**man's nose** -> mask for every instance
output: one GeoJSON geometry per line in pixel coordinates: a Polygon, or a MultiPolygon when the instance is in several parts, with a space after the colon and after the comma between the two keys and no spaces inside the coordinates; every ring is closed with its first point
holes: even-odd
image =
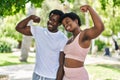
{"type": "Polygon", "coordinates": [[[67,23],[64,27],[66,28],[67,27],[67,23]]]}
{"type": "Polygon", "coordinates": [[[49,19],[49,23],[52,23],[51,19],[50,21],[49,19]]]}

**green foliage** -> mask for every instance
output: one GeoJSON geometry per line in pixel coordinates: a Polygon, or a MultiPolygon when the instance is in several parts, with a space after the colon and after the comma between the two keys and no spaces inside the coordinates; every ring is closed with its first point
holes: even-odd
{"type": "Polygon", "coordinates": [[[114,6],[120,6],[120,0],[113,0],[114,2],[114,6]]]}
{"type": "MultiPolygon", "coordinates": [[[[75,2],[75,0],[66,0],[71,3],[75,2]]],[[[60,0],[62,4],[63,2],[64,4],[65,0],[60,0]]]]}
{"type": "Polygon", "coordinates": [[[81,13],[80,10],[80,6],[75,7],[77,6],[73,6],[73,9],[71,11],[77,14],[80,18],[81,24],[84,25],[85,25],[85,14],[81,13]]]}
{"type": "Polygon", "coordinates": [[[60,0],[62,4],[63,3],[64,3],[65,0],[60,0]]]}
{"type": "Polygon", "coordinates": [[[90,80],[119,80],[120,76],[119,77],[120,73],[120,67],[119,69],[120,65],[118,64],[113,64],[115,63],[112,64],[107,61],[108,62],[105,61],[103,62],[102,62],[98,64],[90,64],[86,66],[86,68],[91,77],[90,76],[90,80]]]}
{"type": "Polygon", "coordinates": [[[120,4],[120,0],[100,0],[101,6],[103,10],[99,10],[99,11],[102,15],[103,20],[105,27],[105,29],[103,33],[104,36],[108,36],[108,37],[112,35],[117,35],[118,33],[119,31],[120,33],[120,25],[119,20],[120,22],[120,15],[119,17],[120,11],[119,12],[120,4]]]}
{"type": "Polygon", "coordinates": [[[72,33],[68,32],[67,36],[69,39],[72,35],[72,33]]]}
{"type": "Polygon", "coordinates": [[[105,44],[104,42],[98,39],[99,40],[95,40],[95,45],[99,46],[98,47],[98,51],[100,51],[104,48],[105,44]]]}
{"type": "Polygon", "coordinates": [[[100,0],[100,2],[102,6],[101,8],[104,10],[106,9],[106,5],[108,4],[105,3],[108,3],[108,0],[100,0]]]}
{"type": "Polygon", "coordinates": [[[16,0],[1,0],[0,3],[1,3],[0,6],[0,16],[2,16],[13,15],[17,13],[21,10],[23,13],[25,10],[25,5],[27,2],[27,0],[18,0],[20,1],[16,0]]]}
{"type": "MultiPolygon", "coordinates": [[[[0,66],[8,66],[13,65],[24,64],[31,64],[32,62],[32,65],[35,61],[35,55],[29,55],[27,62],[28,61],[27,63],[25,62],[20,62],[19,59],[19,55],[17,53],[17,55],[12,53],[6,54],[8,53],[2,54],[0,52],[0,66]]],[[[33,54],[34,54],[34,53],[33,52],[33,54]]]]}
{"type": "Polygon", "coordinates": [[[111,37],[112,33],[111,29],[107,28],[109,29],[105,29],[102,34],[105,36],[110,37],[111,37]]]}
{"type": "Polygon", "coordinates": [[[105,29],[106,28],[103,33],[104,36],[108,36],[108,37],[112,35],[117,35],[118,33],[119,31],[120,33],[120,22],[119,24],[120,20],[120,16],[116,16],[118,17],[110,17],[110,21],[109,19],[105,25],[105,29]]]}
{"type": "Polygon", "coordinates": [[[120,22],[119,24],[120,20],[120,16],[112,18],[111,18],[110,22],[108,23],[110,23],[109,26],[111,29],[113,34],[117,35],[118,33],[119,31],[120,33],[120,22]]]}
{"type": "Polygon", "coordinates": [[[21,41],[22,39],[22,35],[15,30],[16,23],[23,17],[25,17],[23,16],[25,15],[17,14],[13,16],[8,16],[5,18],[4,19],[0,19],[1,20],[0,23],[1,24],[0,31],[0,37],[4,37],[4,36],[13,38],[17,40],[17,41],[21,41]]]}
{"type": "Polygon", "coordinates": [[[18,43],[17,42],[17,41],[12,38],[8,37],[4,37],[0,38],[0,53],[7,53],[11,52],[13,47],[16,47],[18,43]]]}
{"type": "Polygon", "coordinates": [[[22,12],[24,13],[25,11],[25,7],[26,3],[30,2],[36,7],[41,7],[41,5],[44,0],[18,0],[20,1],[16,0],[0,0],[0,16],[3,16],[1,17],[9,15],[13,15],[21,11],[22,12]]]}
{"type": "Polygon", "coordinates": [[[0,40],[0,53],[5,53],[6,52],[7,53],[12,51],[10,50],[12,50],[10,46],[12,46],[10,44],[5,42],[6,41],[0,40]]]}
{"type": "Polygon", "coordinates": [[[44,0],[28,0],[36,7],[41,7],[44,0]]]}
{"type": "Polygon", "coordinates": [[[104,10],[106,10],[107,5],[113,4],[112,5],[112,7],[120,6],[120,0],[100,0],[100,2],[102,6],[101,8],[104,10]]]}

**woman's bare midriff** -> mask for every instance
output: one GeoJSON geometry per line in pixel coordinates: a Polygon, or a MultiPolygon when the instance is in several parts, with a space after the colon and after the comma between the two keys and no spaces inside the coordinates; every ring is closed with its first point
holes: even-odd
{"type": "Polygon", "coordinates": [[[65,58],[65,62],[64,66],[70,68],[74,68],[83,67],[84,66],[84,62],[73,59],[69,58],[65,58]]]}

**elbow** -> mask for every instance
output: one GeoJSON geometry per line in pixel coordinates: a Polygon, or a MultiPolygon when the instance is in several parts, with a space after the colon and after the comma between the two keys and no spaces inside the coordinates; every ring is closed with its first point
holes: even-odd
{"type": "Polygon", "coordinates": [[[103,32],[105,28],[104,29],[104,24],[102,24],[101,27],[101,31],[103,32]]]}
{"type": "Polygon", "coordinates": [[[17,27],[16,25],[15,30],[18,31],[18,26],[17,27]]]}
{"type": "Polygon", "coordinates": [[[17,24],[15,28],[16,31],[20,32],[22,28],[21,29],[21,25],[17,24]]]}
{"type": "Polygon", "coordinates": [[[15,30],[19,32],[19,27],[18,24],[15,28],[15,30]]]}
{"type": "Polygon", "coordinates": [[[16,25],[15,30],[18,31],[18,27],[16,25]]]}
{"type": "Polygon", "coordinates": [[[100,24],[99,27],[100,32],[103,32],[104,30],[104,24],[100,24]]]}

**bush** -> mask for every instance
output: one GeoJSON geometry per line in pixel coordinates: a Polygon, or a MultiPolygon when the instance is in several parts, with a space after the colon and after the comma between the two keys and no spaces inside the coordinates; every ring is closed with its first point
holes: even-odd
{"type": "Polygon", "coordinates": [[[104,48],[105,44],[104,42],[98,39],[99,40],[95,40],[95,45],[99,46],[98,47],[98,51],[100,51],[104,48]]]}
{"type": "Polygon", "coordinates": [[[0,53],[7,53],[12,52],[12,48],[16,47],[18,43],[17,42],[15,39],[8,37],[3,37],[1,38],[0,39],[0,53]]]}
{"type": "Polygon", "coordinates": [[[24,18],[24,14],[22,14],[18,13],[18,14],[11,16],[6,16],[5,18],[1,18],[0,21],[0,25],[1,23],[0,28],[0,37],[9,37],[13,38],[18,41],[21,42],[22,40],[22,34],[21,34],[15,30],[15,27],[18,22],[19,21],[20,21],[23,16],[24,18]]]}

